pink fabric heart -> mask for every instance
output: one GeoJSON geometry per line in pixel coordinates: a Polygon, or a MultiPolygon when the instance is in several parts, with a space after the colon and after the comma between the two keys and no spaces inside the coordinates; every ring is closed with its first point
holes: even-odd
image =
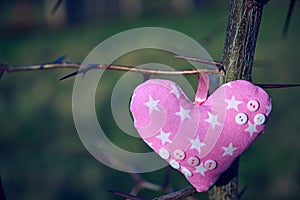
{"type": "Polygon", "coordinates": [[[195,99],[195,102],[191,102],[176,83],[166,80],[152,79],[138,86],[134,91],[130,107],[134,120],[134,124],[138,132],[142,138],[153,150],[170,164],[174,168],[183,173],[189,182],[200,192],[208,190],[210,186],[214,184],[218,178],[232,163],[263,131],[269,115],[271,111],[271,100],[267,93],[262,89],[247,81],[241,80],[233,81],[223,85],[207,98],[208,84],[208,75],[200,75],[198,88],[195,99]]]}

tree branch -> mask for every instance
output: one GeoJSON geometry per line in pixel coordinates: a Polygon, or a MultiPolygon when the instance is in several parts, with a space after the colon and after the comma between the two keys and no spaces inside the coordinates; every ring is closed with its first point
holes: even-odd
{"type": "MultiPolygon", "coordinates": [[[[164,183],[162,184],[161,185],[150,182],[143,179],[140,174],[134,173],[131,174],[131,175],[134,180],[136,183],[136,184],[132,190],[131,190],[130,194],[132,195],[136,195],[138,194],[140,190],[144,189],[148,189],[154,191],[159,191],[171,193],[174,189],[169,185],[168,180],[164,183]]],[[[167,172],[166,177],[169,175],[167,172]]]]}
{"type": "Polygon", "coordinates": [[[196,193],[196,189],[191,186],[187,187],[181,190],[165,195],[152,199],[154,200],[176,200],[184,198],[192,195],[196,193]]]}
{"type": "Polygon", "coordinates": [[[219,68],[211,69],[205,69],[207,68],[200,69],[196,68],[185,70],[179,70],[175,71],[169,70],[158,70],[146,69],[136,68],[132,66],[119,65],[113,64],[108,65],[106,64],[85,64],[65,62],[59,63],[51,63],[31,65],[14,66],[10,66],[5,64],[0,63],[0,79],[4,73],[9,73],[23,71],[33,71],[38,70],[63,68],[78,69],[78,70],[62,78],[63,79],[73,76],[80,73],[84,73],[90,70],[95,69],[103,69],[123,71],[127,71],[144,74],[155,75],[190,75],[202,73],[205,74],[219,74],[220,72],[219,68]]]}

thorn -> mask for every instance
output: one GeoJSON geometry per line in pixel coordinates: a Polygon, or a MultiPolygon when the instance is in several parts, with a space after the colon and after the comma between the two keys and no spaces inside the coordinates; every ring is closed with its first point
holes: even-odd
{"type": "Polygon", "coordinates": [[[107,191],[112,193],[117,196],[124,197],[128,199],[135,200],[148,200],[143,198],[142,198],[134,196],[134,195],[124,193],[115,191],[113,190],[107,189],[107,191]]]}
{"type": "Polygon", "coordinates": [[[1,78],[6,71],[8,66],[5,64],[0,63],[0,80],[1,78]]]}
{"type": "Polygon", "coordinates": [[[63,54],[63,55],[57,58],[53,63],[60,63],[66,58],[66,54],[63,54]]]}
{"type": "Polygon", "coordinates": [[[226,71],[224,65],[222,65],[218,67],[219,66],[217,66],[219,70],[219,73],[221,70],[224,74],[224,77],[226,75],[226,71]]]}
{"type": "Polygon", "coordinates": [[[1,175],[0,177],[0,198],[1,200],[5,200],[6,199],[5,194],[3,187],[2,180],[1,179],[1,175]]]}
{"type": "Polygon", "coordinates": [[[51,15],[54,15],[55,13],[56,12],[63,1],[64,0],[58,0],[53,8],[51,12],[51,15]]]}
{"type": "Polygon", "coordinates": [[[66,79],[77,75],[78,73],[79,75],[79,70],[76,71],[71,73],[59,79],[59,81],[61,81],[66,79]]]}
{"type": "Polygon", "coordinates": [[[65,76],[59,79],[59,81],[64,80],[71,77],[76,76],[78,74],[84,73],[85,76],[85,73],[92,69],[97,67],[99,65],[95,64],[91,64],[86,67],[81,69],[80,69],[65,76]]]}
{"type": "Polygon", "coordinates": [[[247,188],[247,186],[244,186],[240,192],[239,191],[238,198],[240,199],[245,192],[246,192],[247,188]]]}
{"type": "Polygon", "coordinates": [[[288,30],[290,25],[292,15],[294,7],[295,7],[296,0],[290,0],[290,2],[289,6],[288,11],[284,25],[283,32],[282,31],[282,36],[284,39],[287,35],[288,30]]]}
{"type": "Polygon", "coordinates": [[[297,87],[300,86],[300,84],[255,84],[258,86],[262,88],[270,89],[281,88],[297,87]]]}
{"type": "Polygon", "coordinates": [[[225,75],[226,73],[225,69],[223,65],[223,64],[219,62],[213,61],[202,59],[191,57],[183,56],[179,55],[175,55],[176,58],[179,58],[192,61],[197,62],[203,63],[204,64],[216,66],[219,70],[219,71],[223,71],[225,75]]]}

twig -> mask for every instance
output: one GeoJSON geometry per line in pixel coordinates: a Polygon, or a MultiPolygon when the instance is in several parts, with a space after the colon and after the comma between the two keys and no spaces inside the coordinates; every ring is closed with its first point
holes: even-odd
{"type": "MultiPolygon", "coordinates": [[[[115,194],[116,195],[125,197],[129,199],[134,199],[131,197],[133,197],[137,199],[140,198],[136,196],[140,191],[144,189],[148,189],[153,191],[157,191],[170,193],[171,192],[175,190],[169,185],[169,179],[168,177],[169,175],[168,170],[163,184],[161,185],[150,182],[142,178],[141,174],[135,173],[130,173],[130,174],[132,178],[135,182],[135,186],[133,188],[130,193],[131,196],[125,196],[128,194],[120,192],[108,190],[111,192],[115,194]]],[[[105,155],[103,158],[106,162],[112,164],[110,165],[116,166],[121,169],[125,171],[129,171],[133,172],[136,171],[134,167],[135,166],[130,166],[121,162],[117,159],[114,157],[109,155],[105,155]]],[[[99,143],[100,147],[106,144],[99,143]]]]}
{"type": "Polygon", "coordinates": [[[129,66],[113,64],[108,65],[106,64],[85,64],[65,62],[60,62],[62,63],[51,63],[31,65],[14,66],[10,66],[5,64],[0,64],[0,77],[5,73],[9,73],[23,71],[31,71],[47,69],[63,68],[78,69],[80,69],[79,70],[68,75],[62,78],[61,79],[61,80],[75,75],[80,73],[84,73],[92,69],[105,69],[123,71],[128,71],[145,74],[160,75],[190,75],[202,73],[209,74],[220,74],[219,69],[205,69],[207,68],[201,69],[196,68],[185,70],[179,70],[175,71],[169,70],[160,70],[146,69],[136,68],[132,66],[129,66]]]}
{"type": "MultiPolygon", "coordinates": [[[[188,197],[196,193],[196,189],[190,186],[181,190],[174,192],[152,199],[153,200],[177,200],[188,197]]],[[[146,200],[145,198],[139,197],[136,196],[132,194],[128,194],[111,190],[107,190],[110,192],[111,192],[116,195],[119,196],[127,198],[129,200],[146,200]]]]}
{"type": "Polygon", "coordinates": [[[189,57],[187,56],[175,55],[176,58],[179,58],[192,61],[197,62],[203,63],[204,64],[216,66],[219,70],[220,72],[221,70],[224,74],[222,75],[226,75],[226,71],[223,64],[220,62],[213,61],[201,59],[199,58],[189,57]]]}
{"type": "MultiPolygon", "coordinates": [[[[63,80],[81,73],[85,73],[92,69],[105,69],[123,71],[129,71],[146,75],[185,75],[206,74],[219,74],[222,69],[222,65],[218,64],[218,62],[211,61],[207,61],[207,65],[208,64],[215,63],[215,66],[220,67],[215,69],[205,69],[207,68],[201,69],[196,68],[185,70],[179,70],[175,71],[167,70],[157,70],[136,68],[132,66],[119,65],[91,64],[83,65],[79,63],[66,62],[62,62],[58,63],[56,61],[53,63],[41,64],[31,65],[13,66],[9,66],[5,64],[0,63],[0,79],[4,73],[8,73],[24,71],[33,71],[47,69],[61,69],[65,68],[70,69],[80,69],[78,70],[63,77],[59,80],[63,80]],[[81,65],[82,67],[80,70],[81,65]]],[[[281,88],[296,87],[300,86],[300,84],[256,84],[263,88],[281,88]]],[[[176,57],[205,63],[206,61],[200,59],[182,56],[176,56],[176,57]]],[[[63,59],[60,57],[58,60],[63,59]]]]}
{"type": "Polygon", "coordinates": [[[133,66],[118,65],[110,64],[112,65],[98,64],[90,64],[86,65],[83,65],[82,68],[72,73],[67,75],[60,79],[61,80],[74,76],[81,73],[85,73],[90,70],[93,69],[105,69],[123,71],[127,71],[144,74],[153,75],[184,75],[203,74],[218,74],[220,73],[219,69],[200,69],[196,68],[185,70],[179,70],[175,71],[169,70],[162,70],[144,69],[132,67],[133,66]]]}
{"type": "MultiPolygon", "coordinates": [[[[196,68],[185,70],[176,70],[178,71],[170,70],[159,70],[145,69],[135,68],[134,66],[130,66],[114,64],[84,64],[72,62],[63,62],[66,56],[62,55],[53,62],[41,64],[32,65],[12,66],[2,63],[0,63],[0,79],[4,73],[8,73],[22,71],[29,71],[46,69],[65,68],[69,68],[78,69],[78,70],[61,78],[61,80],[74,76],[81,73],[85,73],[90,70],[95,69],[104,69],[124,71],[129,71],[139,73],[146,75],[186,75],[201,74],[199,73],[206,74],[220,74],[220,71],[224,71],[222,72],[225,73],[225,71],[222,64],[218,62],[195,58],[184,56],[177,55],[174,57],[189,60],[206,64],[207,65],[213,65],[218,68],[212,69],[206,69],[208,68],[200,69],[196,68]]],[[[61,1],[58,1],[57,4],[61,3],[61,1]]]]}
{"type": "MultiPolygon", "coordinates": [[[[131,175],[134,180],[136,183],[136,184],[132,190],[131,190],[130,194],[132,195],[136,195],[138,194],[140,190],[144,189],[148,189],[154,191],[171,192],[173,191],[173,189],[169,184],[169,183],[165,181],[162,185],[157,184],[147,181],[142,178],[140,174],[134,173],[131,174],[131,175]]],[[[166,180],[168,180],[168,172],[166,175],[166,180]]]]}
{"type": "Polygon", "coordinates": [[[222,67],[222,63],[219,62],[206,60],[192,57],[177,55],[174,57],[179,58],[192,61],[196,62],[205,63],[203,64],[213,65],[218,67],[222,67]]]}
{"type": "Polygon", "coordinates": [[[154,200],[176,200],[184,198],[192,195],[196,193],[196,189],[190,186],[188,187],[187,187],[181,190],[165,195],[152,199],[154,200]]]}
{"type": "Polygon", "coordinates": [[[107,190],[117,196],[124,197],[130,200],[147,200],[147,199],[139,197],[137,197],[133,195],[124,193],[111,190],[107,190]]]}

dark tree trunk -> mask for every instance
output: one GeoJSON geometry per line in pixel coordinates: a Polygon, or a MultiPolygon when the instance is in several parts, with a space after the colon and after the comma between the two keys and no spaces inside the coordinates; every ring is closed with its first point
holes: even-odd
{"type": "MultiPolygon", "coordinates": [[[[250,0],[230,0],[230,8],[224,48],[222,62],[227,73],[221,77],[221,84],[238,79],[242,79],[251,81],[251,74],[255,49],[257,38],[263,10],[263,6],[267,3],[267,0],[256,1],[250,0]]],[[[223,200],[228,199],[232,200],[239,199],[238,184],[238,173],[239,159],[236,159],[235,161],[229,169],[221,175],[219,179],[209,192],[209,200],[223,200]]]]}

